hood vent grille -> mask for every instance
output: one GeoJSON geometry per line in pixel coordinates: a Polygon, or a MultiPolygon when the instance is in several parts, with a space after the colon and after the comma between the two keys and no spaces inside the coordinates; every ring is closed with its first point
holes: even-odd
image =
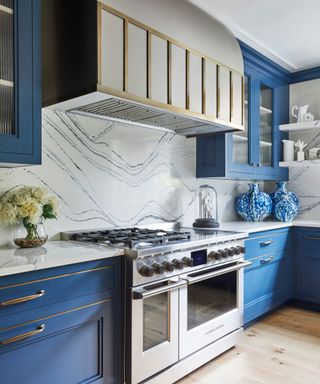
{"type": "MultiPolygon", "coordinates": [[[[217,126],[222,127],[218,124],[209,124],[193,117],[185,117],[176,113],[165,111],[152,107],[147,106],[121,99],[111,97],[111,98],[75,108],[67,112],[88,116],[99,117],[108,120],[143,126],[155,129],[166,129],[179,134],[187,134],[188,136],[199,135],[199,131],[203,134],[212,134],[217,133],[217,126]]],[[[225,132],[233,130],[231,128],[223,127],[225,132]]]]}

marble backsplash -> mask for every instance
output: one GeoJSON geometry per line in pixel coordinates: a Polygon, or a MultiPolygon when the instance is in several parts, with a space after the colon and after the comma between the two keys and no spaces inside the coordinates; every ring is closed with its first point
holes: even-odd
{"type": "MultiPolygon", "coordinates": [[[[196,179],[195,140],[165,132],[107,122],[103,120],[94,119],[44,110],[43,115],[43,165],[10,169],[0,169],[0,193],[20,185],[30,185],[45,186],[60,199],[60,214],[58,220],[47,221],[48,235],[53,236],[61,231],[91,228],[140,225],[153,222],[179,220],[189,226],[198,215],[197,191],[201,184],[208,184],[214,187],[218,194],[219,220],[224,221],[237,219],[234,209],[234,200],[237,195],[247,190],[247,182],[205,179],[196,179]]],[[[11,241],[10,229],[1,227],[0,244],[11,241]]]]}

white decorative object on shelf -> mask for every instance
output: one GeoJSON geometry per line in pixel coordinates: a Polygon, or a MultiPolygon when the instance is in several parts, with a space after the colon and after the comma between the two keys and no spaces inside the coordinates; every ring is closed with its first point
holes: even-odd
{"type": "Polygon", "coordinates": [[[302,121],[305,122],[310,122],[314,121],[314,115],[309,112],[305,113],[302,117],[302,121]]]}
{"type": "Polygon", "coordinates": [[[308,152],[308,154],[309,160],[313,160],[320,159],[320,147],[315,147],[311,149],[308,152]]]}
{"type": "Polygon", "coordinates": [[[304,117],[307,113],[308,111],[309,105],[299,106],[296,105],[292,107],[292,112],[291,112],[293,117],[296,118],[297,122],[302,122],[304,117]],[[295,114],[295,112],[296,111],[299,113],[295,114]]]}
{"type": "Polygon", "coordinates": [[[283,157],[284,161],[291,162],[289,161],[294,161],[294,149],[295,145],[294,141],[290,140],[282,140],[283,144],[283,157]]]}
{"type": "Polygon", "coordinates": [[[297,157],[297,161],[304,161],[305,159],[305,155],[304,151],[303,151],[306,146],[306,145],[302,140],[298,140],[295,144],[295,147],[298,148],[297,157]]]}

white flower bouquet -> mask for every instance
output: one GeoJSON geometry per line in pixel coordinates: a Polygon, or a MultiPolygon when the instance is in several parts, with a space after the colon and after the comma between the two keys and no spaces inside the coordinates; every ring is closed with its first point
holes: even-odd
{"type": "Polygon", "coordinates": [[[20,187],[20,188],[8,191],[0,198],[0,222],[8,225],[13,224],[21,223],[25,229],[27,234],[24,238],[15,238],[14,240],[17,245],[21,247],[33,247],[42,245],[47,241],[47,236],[41,236],[38,232],[38,227],[41,223],[43,219],[56,219],[58,211],[58,201],[56,197],[49,194],[45,188],[37,187],[20,187]]]}

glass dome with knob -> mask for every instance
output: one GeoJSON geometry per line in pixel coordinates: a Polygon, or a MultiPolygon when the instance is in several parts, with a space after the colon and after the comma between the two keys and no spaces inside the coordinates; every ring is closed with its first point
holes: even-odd
{"type": "Polygon", "coordinates": [[[199,188],[198,198],[199,200],[199,218],[196,219],[193,224],[193,227],[199,229],[210,229],[219,227],[218,217],[218,213],[217,192],[213,187],[209,185],[201,185],[199,188]]]}

